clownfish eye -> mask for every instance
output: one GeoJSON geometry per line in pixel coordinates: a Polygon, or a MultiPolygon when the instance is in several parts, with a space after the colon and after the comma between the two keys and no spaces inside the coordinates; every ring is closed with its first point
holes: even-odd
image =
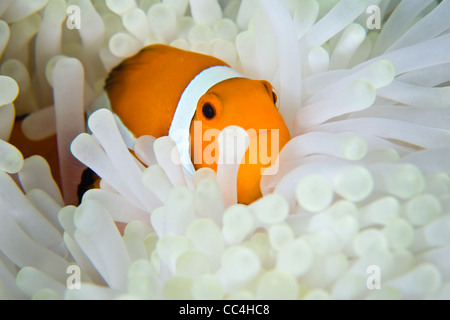
{"type": "Polygon", "coordinates": [[[214,118],[216,114],[216,111],[214,107],[209,103],[205,103],[202,108],[202,112],[205,118],[209,119],[209,120],[214,118]]]}

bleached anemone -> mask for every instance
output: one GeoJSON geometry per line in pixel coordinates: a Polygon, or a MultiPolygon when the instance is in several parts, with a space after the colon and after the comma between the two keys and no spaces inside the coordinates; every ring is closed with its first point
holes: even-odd
{"type": "Polygon", "coordinates": [[[450,90],[450,1],[271,0],[126,0],[56,0],[22,1],[2,0],[0,8],[0,298],[69,299],[369,299],[450,298],[450,90]],[[249,77],[270,80],[280,97],[280,110],[294,136],[281,153],[272,175],[265,175],[261,184],[264,197],[250,205],[236,204],[236,165],[221,165],[217,173],[203,168],[190,177],[173,160],[173,141],[166,137],[155,139],[146,135],[137,140],[133,154],[128,151],[110,111],[96,111],[85,128],[84,112],[101,93],[104,79],[113,66],[152,42],[215,55],[249,77]],[[40,156],[23,157],[21,151],[8,142],[15,117],[29,114],[21,128],[28,138],[40,141],[56,133],[61,173],[61,190],[53,178],[48,163],[40,156]],[[85,164],[102,177],[100,188],[89,190],[77,208],[75,191],[85,164]],[[126,223],[122,234],[114,222],[126,223]]]}

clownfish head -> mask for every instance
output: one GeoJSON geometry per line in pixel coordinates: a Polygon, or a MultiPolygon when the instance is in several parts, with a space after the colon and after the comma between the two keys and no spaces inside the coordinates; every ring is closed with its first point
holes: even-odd
{"type": "Polygon", "coordinates": [[[261,197],[260,181],[265,169],[274,164],[279,153],[283,147],[290,139],[289,131],[282,117],[277,108],[277,96],[269,82],[237,77],[220,82],[209,89],[198,101],[196,111],[191,124],[191,155],[194,161],[194,168],[209,167],[217,171],[217,166],[220,161],[218,153],[218,132],[229,126],[239,126],[247,132],[249,139],[249,143],[247,151],[242,159],[238,172],[237,181],[238,202],[248,204],[261,197]],[[195,137],[201,137],[196,130],[201,130],[202,141],[195,137]],[[201,159],[201,163],[198,163],[197,159],[201,159]]]}

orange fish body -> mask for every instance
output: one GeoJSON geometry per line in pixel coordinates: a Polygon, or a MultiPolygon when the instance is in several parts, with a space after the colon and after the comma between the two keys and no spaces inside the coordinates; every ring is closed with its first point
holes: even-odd
{"type": "Polygon", "coordinates": [[[267,160],[250,154],[263,146],[273,160],[290,138],[288,130],[275,105],[276,96],[273,92],[272,87],[267,81],[251,80],[237,74],[224,62],[214,57],[178,49],[164,45],[150,45],[134,56],[125,60],[110,73],[105,86],[112,110],[120,119],[122,123],[134,137],[149,135],[156,137],[171,135],[171,130],[180,125],[188,130],[191,138],[189,148],[192,156],[201,149],[201,155],[193,164],[194,168],[208,167],[217,170],[217,162],[203,157],[211,147],[209,142],[195,140],[191,137],[205,137],[210,129],[221,130],[229,126],[239,126],[248,132],[256,132],[250,138],[249,148],[239,168],[237,183],[238,202],[248,204],[261,197],[260,182],[262,169],[270,165],[267,160]],[[274,140],[277,148],[272,149],[274,140]],[[201,126],[193,125],[197,121],[201,126]],[[194,130],[202,130],[200,134],[194,130]],[[257,143],[259,148],[253,148],[257,143]]]}

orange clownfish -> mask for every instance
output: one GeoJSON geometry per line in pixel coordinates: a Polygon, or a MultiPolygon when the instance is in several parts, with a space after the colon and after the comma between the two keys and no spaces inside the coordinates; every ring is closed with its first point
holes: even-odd
{"type": "MultiPolygon", "coordinates": [[[[125,60],[111,71],[105,83],[105,89],[111,109],[119,123],[132,139],[145,135],[150,135],[154,137],[169,136],[173,137],[181,156],[185,156],[186,152],[193,156],[200,144],[202,155],[206,154],[208,144],[191,138],[198,136],[203,137],[209,129],[221,130],[229,126],[239,126],[248,132],[253,129],[256,134],[250,137],[248,150],[239,167],[237,182],[238,202],[248,204],[261,197],[260,184],[262,169],[270,165],[256,157],[256,161],[251,162],[249,152],[256,149],[252,148],[252,144],[258,143],[261,135],[265,135],[264,142],[269,150],[276,153],[268,156],[275,157],[290,138],[289,131],[276,107],[276,96],[269,82],[249,79],[239,74],[224,62],[212,56],[191,52],[164,45],[149,45],[133,56],[125,60]],[[190,140],[186,141],[173,135],[176,130],[184,130],[189,132],[190,140]],[[270,137],[273,130],[277,130],[277,148],[273,151],[271,144],[274,140],[270,137]],[[202,126],[193,125],[197,120],[202,126]],[[193,130],[202,130],[200,135],[193,130]]],[[[202,156],[200,160],[183,166],[189,172],[204,167],[209,167],[216,171],[218,163],[202,156]]]]}

